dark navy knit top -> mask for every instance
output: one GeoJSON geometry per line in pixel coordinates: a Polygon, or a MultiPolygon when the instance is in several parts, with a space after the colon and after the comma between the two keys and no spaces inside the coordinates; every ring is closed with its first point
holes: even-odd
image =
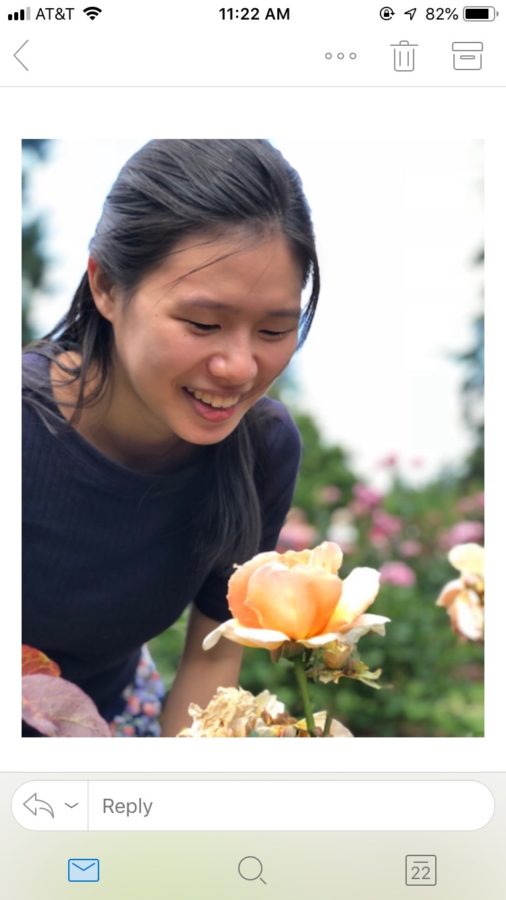
{"type": "MultiPolygon", "coordinates": [[[[60,665],[64,677],[77,684],[92,697],[104,718],[110,718],[125,687],[133,678],[142,644],[172,625],[190,603],[214,620],[223,621],[230,616],[226,600],[227,578],[205,566],[205,559],[195,557],[191,530],[210,474],[210,456],[204,452],[196,461],[164,475],[140,473],[107,458],[66,423],[57,409],[61,425],[54,435],[34,409],[23,402],[23,642],[41,650],[60,665]]],[[[260,550],[273,549],[291,503],[300,457],[300,438],[296,427],[283,404],[265,397],[258,401],[266,415],[265,438],[270,472],[256,483],[263,512],[263,530],[260,550]]],[[[48,380],[49,362],[34,353],[24,355],[24,363],[48,380]]]]}

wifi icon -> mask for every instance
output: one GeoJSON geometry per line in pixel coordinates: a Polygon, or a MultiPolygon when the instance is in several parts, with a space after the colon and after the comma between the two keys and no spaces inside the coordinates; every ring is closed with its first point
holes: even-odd
{"type": "Polygon", "coordinates": [[[103,11],[99,8],[94,6],[91,6],[86,8],[82,11],[92,20],[93,20],[103,11]]]}

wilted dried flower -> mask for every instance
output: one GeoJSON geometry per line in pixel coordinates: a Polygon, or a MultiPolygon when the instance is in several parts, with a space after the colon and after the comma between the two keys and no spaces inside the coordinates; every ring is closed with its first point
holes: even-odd
{"type": "Polygon", "coordinates": [[[322,655],[323,661],[326,667],[330,669],[340,669],[348,659],[353,648],[336,640],[335,642],[328,644],[323,648],[322,655]]]}
{"type": "Polygon", "coordinates": [[[482,546],[472,543],[454,546],[448,555],[449,561],[461,574],[460,578],[451,581],[443,589],[437,601],[437,605],[446,608],[454,631],[467,639],[475,641],[483,640],[484,628],[484,550],[482,546]]]}
{"type": "Polygon", "coordinates": [[[196,704],[190,704],[188,712],[193,720],[193,724],[179,733],[178,737],[246,737],[261,724],[265,724],[261,716],[265,715],[271,720],[275,720],[277,716],[284,713],[284,705],[272,694],[265,690],[256,696],[240,688],[220,688],[204,710],[196,704]]]}
{"type": "MultiPolygon", "coordinates": [[[[196,704],[190,704],[189,713],[193,720],[192,726],[181,731],[177,737],[302,737],[309,736],[305,720],[298,721],[285,712],[284,704],[266,690],[257,696],[240,688],[226,688],[220,687],[206,708],[202,709],[196,704]]],[[[332,719],[328,737],[352,737],[352,733],[336,720],[332,719]]],[[[326,711],[314,714],[315,723],[322,737],[326,718],[326,711]]]]}

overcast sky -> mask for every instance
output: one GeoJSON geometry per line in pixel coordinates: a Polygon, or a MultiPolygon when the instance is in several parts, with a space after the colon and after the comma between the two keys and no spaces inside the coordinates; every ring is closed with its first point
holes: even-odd
{"type": "MultiPolygon", "coordinates": [[[[299,390],[298,404],[314,414],[327,440],[346,446],[356,469],[378,485],[382,477],[377,461],[392,452],[399,455],[407,474],[418,480],[434,475],[442,466],[459,464],[469,448],[469,436],[463,425],[459,388],[465,373],[451,358],[470,346],[472,319],[481,309],[482,272],[471,263],[483,243],[482,173],[482,143],[475,141],[434,142],[342,141],[298,141],[271,138],[300,173],[313,214],[321,267],[322,288],[318,311],[305,346],[292,363],[299,390]],[[421,468],[413,467],[411,460],[424,460],[421,468]]],[[[36,317],[41,334],[50,328],[65,311],[86,265],[88,243],[99,217],[103,200],[122,163],[145,141],[67,141],[55,142],[49,161],[38,168],[31,195],[34,207],[45,210],[48,220],[47,252],[51,259],[49,278],[52,292],[38,298],[36,317]]]]}

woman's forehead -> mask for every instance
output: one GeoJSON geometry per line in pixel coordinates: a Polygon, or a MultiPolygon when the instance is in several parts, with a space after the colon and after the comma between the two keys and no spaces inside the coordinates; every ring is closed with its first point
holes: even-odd
{"type": "Polygon", "coordinates": [[[268,292],[274,300],[286,301],[300,298],[302,283],[301,269],[285,237],[278,235],[263,240],[247,241],[229,237],[206,242],[191,240],[179,245],[176,252],[171,253],[153,275],[161,288],[175,298],[184,297],[190,300],[233,305],[234,293],[239,290],[243,300],[245,291],[254,297],[268,292]]]}

